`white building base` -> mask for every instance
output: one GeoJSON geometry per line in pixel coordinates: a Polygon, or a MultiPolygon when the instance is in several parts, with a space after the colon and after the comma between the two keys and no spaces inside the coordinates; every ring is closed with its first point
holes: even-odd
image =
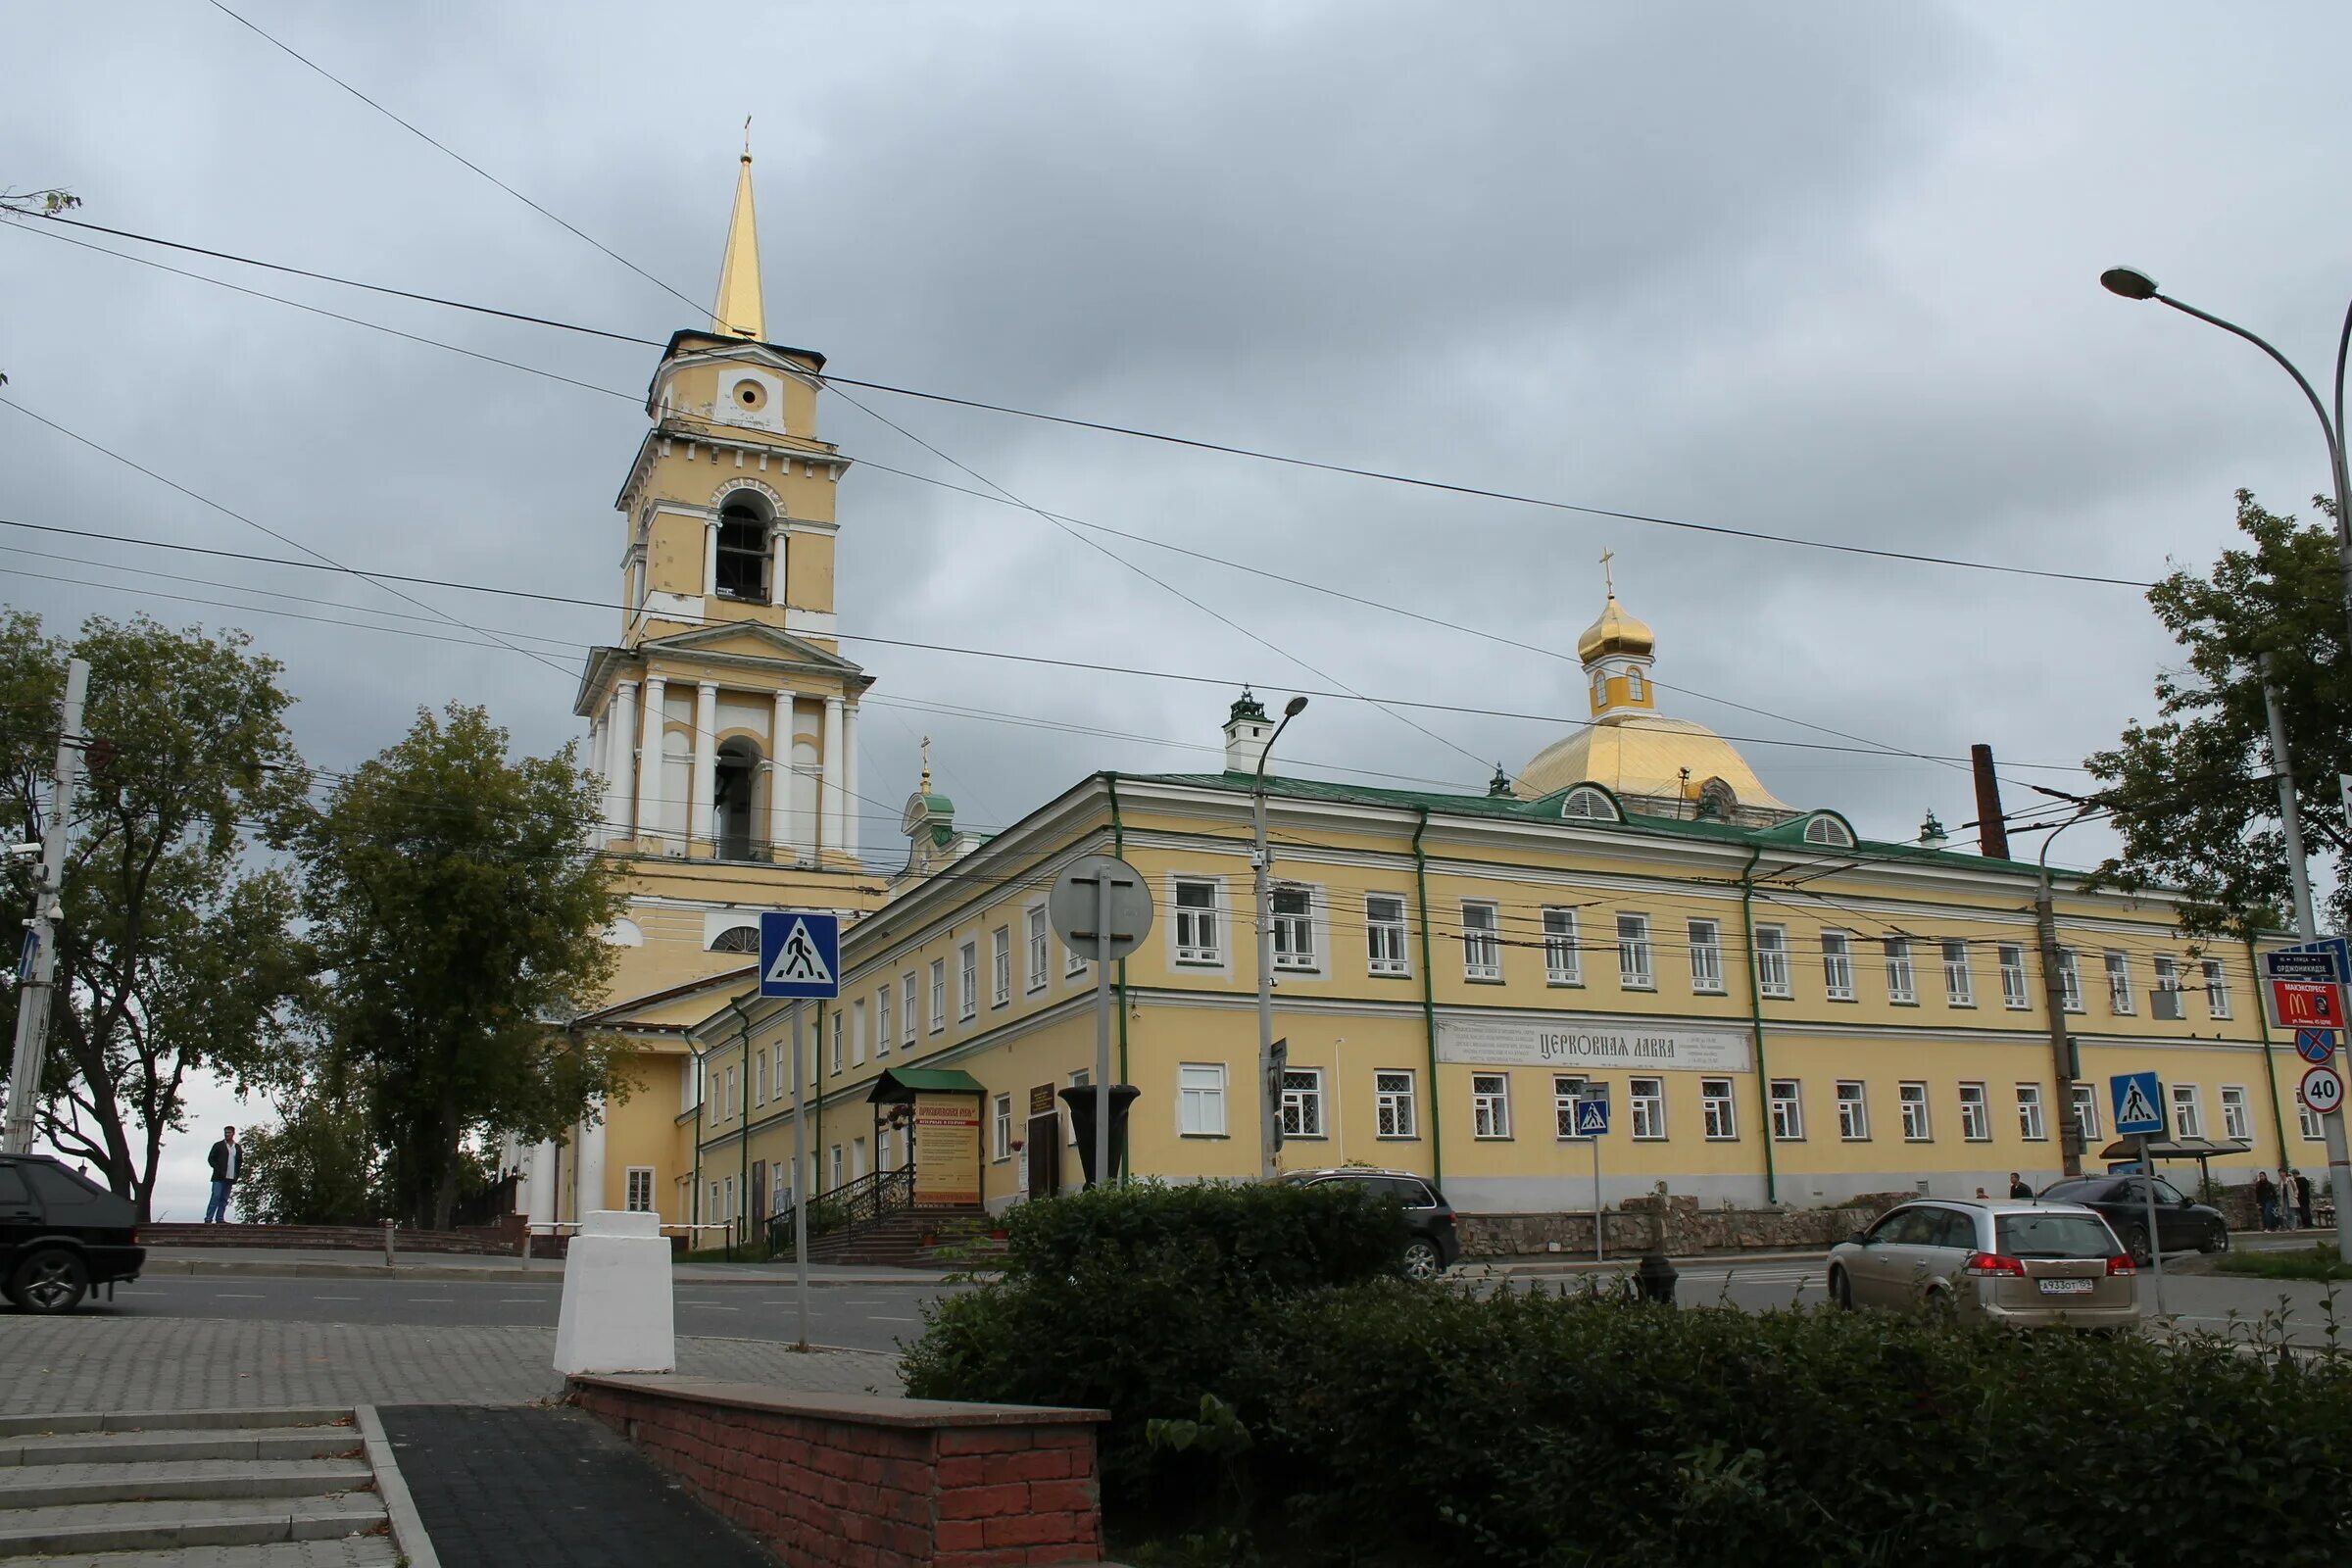
{"type": "Polygon", "coordinates": [[[675,1371],[675,1355],[670,1249],[654,1212],[591,1211],[570,1244],[564,1272],[554,1363],[563,1375],[675,1371]]]}

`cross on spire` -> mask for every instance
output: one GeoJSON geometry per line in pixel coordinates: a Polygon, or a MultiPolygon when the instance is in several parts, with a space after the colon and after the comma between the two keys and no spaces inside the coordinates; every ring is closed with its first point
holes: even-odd
{"type": "Polygon", "coordinates": [[[1608,597],[1614,598],[1612,564],[1613,560],[1613,550],[1604,549],[1599,559],[1604,570],[1604,580],[1608,597]]]}
{"type": "Polygon", "coordinates": [[[932,777],[929,754],[930,754],[931,738],[925,734],[920,740],[920,793],[928,795],[932,788],[932,777]]]}

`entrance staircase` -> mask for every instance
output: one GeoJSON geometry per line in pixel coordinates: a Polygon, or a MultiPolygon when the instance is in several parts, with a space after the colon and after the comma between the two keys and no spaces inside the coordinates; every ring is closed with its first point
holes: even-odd
{"type": "Polygon", "coordinates": [[[909,1267],[952,1267],[970,1259],[982,1261],[1002,1253],[1002,1244],[989,1241],[990,1218],[982,1207],[971,1206],[896,1211],[811,1236],[808,1252],[811,1262],[909,1267]]]}

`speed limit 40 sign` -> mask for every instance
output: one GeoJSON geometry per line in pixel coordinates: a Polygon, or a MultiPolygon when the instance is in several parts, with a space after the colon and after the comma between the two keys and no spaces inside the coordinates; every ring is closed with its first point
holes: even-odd
{"type": "Polygon", "coordinates": [[[2315,1112],[2324,1115],[2335,1113],[2341,1109],[2345,1092],[2343,1083],[2329,1067],[2320,1066],[2308,1071],[2301,1083],[2299,1094],[2303,1103],[2315,1112]]]}

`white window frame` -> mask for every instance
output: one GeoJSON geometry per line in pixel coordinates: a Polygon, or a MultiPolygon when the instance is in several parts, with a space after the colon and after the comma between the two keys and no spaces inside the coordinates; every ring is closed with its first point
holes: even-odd
{"type": "Polygon", "coordinates": [[[1050,983],[1051,939],[1046,907],[1041,903],[1027,906],[1024,913],[1026,937],[1027,966],[1027,992],[1031,994],[1044,990],[1050,983]]]}
{"type": "Polygon", "coordinates": [[[1551,986],[1578,987],[1583,985],[1577,910],[1573,907],[1545,906],[1542,912],[1544,930],[1546,982],[1551,986]]]}
{"type": "Polygon", "coordinates": [[[2225,1138],[2250,1143],[2252,1139],[2252,1122],[2247,1092],[2243,1086],[2225,1085],[2220,1088],[2220,1104],[2225,1138]]]}
{"type": "Polygon", "coordinates": [[[1668,1138],[1667,1105],[1664,1077],[1636,1076],[1629,1079],[1627,1088],[1628,1123],[1633,1141],[1661,1142],[1668,1138]]]}
{"type": "Polygon", "coordinates": [[[851,1007],[850,1034],[851,1068],[863,1065],[867,1056],[867,1039],[868,1009],[864,999],[854,999],[851,1007]]]}
{"type": "Polygon", "coordinates": [[[1890,1004],[1908,1005],[1917,1004],[1916,979],[1910,941],[1907,937],[1883,938],[1882,944],[1888,1000],[1890,1004]]]}
{"type": "Polygon", "coordinates": [[[1494,900],[1462,900],[1461,912],[1464,979],[1477,982],[1499,982],[1502,978],[1499,906],[1494,900]]]}
{"type": "Polygon", "coordinates": [[[2133,1016],[2136,1010],[2129,955],[2118,951],[2108,951],[2103,954],[2103,966],[2109,994],[2111,1013],[2116,1016],[2133,1016]]]}
{"type": "Polygon", "coordinates": [[[2021,1140],[2028,1142],[2042,1142],[2048,1139],[2047,1117],[2040,1085],[2036,1083],[2018,1083],[2015,1087],[2021,1140]]]}
{"type": "Polygon", "coordinates": [[[1474,1138],[1481,1141],[1510,1141],[1512,1137],[1510,1122],[1510,1080],[1507,1072],[1474,1073],[1471,1080],[1471,1105],[1474,1138]]]}
{"type": "Polygon", "coordinates": [[[1963,1140],[1969,1143],[1988,1143],[1992,1141],[1988,1097],[1984,1082],[1971,1081],[1958,1085],[1963,1140]]]}
{"type": "Polygon", "coordinates": [[[734,1119],[740,1112],[738,1066],[731,1064],[726,1067],[724,1089],[722,1098],[723,1119],[734,1119]]]}
{"type": "Polygon", "coordinates": [[[2230,1020],[2233,1014],[2225,963],[2221,959],[2208,957],[2200,961],[2210,1020],[2230,1020]]]}
{"type": "Polygon", "coordinates": [[[1841,1142],[1855,1143],[1871,1141],[1870,1120],[1866,1083],[1859,1080],[1838,1080],[1834,1090],[1838,1110],[1841,1142]]]}
{"type": "Polygon", "coordinates": [[[763,1106],[767,1101],[767,1067],[768,1059],[767,1051],[763,1048],[755,1054],[753,1075],[753,1087],[754,1104],[763,1106]]]}
{"type": "Polygon", "coordinates": [[[1009,932],[1010,928],[1007,924],[995,928],[991,935],[991,1007],[1003,1007],[1008,1004],[1011,997],[1011,956],[1009,932]]]}
{"type": "Polygon", "coordinates": [[[1411,971],[1408,947],[1407,899],[1401,894],[1368,893],[1365,897],[1365,913],[1368,973],[1381,976],[1409,977],[1411,971]],[[1395,913],[1392,917],[1374,912],[1376,906],[1393,906],[1395,913]]]}
{"type": "Polygon", "coordinates": [[[1970,944],[1962,939],[1943,939],[1941,949],[1947,1006],[1973,1008],[1976,1004],[1974,995],[1972,954],[1970,944]]]}
{"type": "Polygon", "coordinates": [[[1764,998],[1786,1000],[1793,997],[1787,927],[1777,924],[1768,924],[1755,927],[1755,973],[1759,995],[1764,998]]]}
{"type": "Polygon", "coordinates": [[[1825,992],[1828,1000],[1849,1002],[1856,1001],[1850,935],[1840,930],[1825,929],[1820,935],[1825,992]]]}
{"type": "Polygon", "coordinates": [[[1723,995],[1727,991],[1723,962],[1720,921],[1712,918],[1692,918],[1688,921],[1687,929],[1690,945],[1690,989],[1696,994],[1723,995]]]}
{"type": "Polygon", "coordinates": [[[1408,1069],[1377,1069],[1374,1074],[1375,1109],[1375,1135],[1377,1139],[1404,1141],[1418,1139],[1416,1073],[1408,1069]]]}
{"type": "Polygon", "coordinates": [[[626,1168],[624,1174],[624,1210],[631,1212],[654,1212],[656,1168],[652,1166],[634,1165],[626,1168]]]}
{"type": "Polygon", "coordinates": [[[2062,1010],[2070,1014],[2082,1014],[2084,1010],[2079,956],[2075,949],[2061,948],[2059,952],[2059,973],[2061,985],[2062,1010]]]}
{"type": "Polygon", "coordinates": [[[1074,979],[1082,976],[1086,971],[1090,956],[1078,949],[1075,945],[1064,943],[1063,948],[1065,957],[1063,973],[1065,979],[1074,979]]]}
{"type": "Polygon", "coordinates": [[[959,986],[958,1012],[960,1021],[969,1021],[977,1017],[978,1005],[977,964],[978,960],[978,941],[976,937],[959,945],[958,952],[958,972],[959,986]]]}
{"type": "Polygon", "coordinates": [[[2311,1143],[2319,1143],[2325,1141],[2325,1118],[2303,1102],[2298,1095],[2295,1102],[2298,1118],[2298,1129],[2302,1140],[2311,1143]]]}
{"type": "Polygon", "coordinates": [[[1900,1109],[1903,1139],[1906,1143],[1933,1143],[1933,1120],[1928,1085],[1923,1081],[1905,1081],[1898,1084],[1898,1104],[1900,1109]]]}
{"type": "Polygon", "coordinates": [[[1739,1137],[1734,1079],[1727,1077],[1700,1077],[1698,1084],[1703,1134],[1707,1142],[1736,1142],[1739,1137]]]}
{"type": "Polygon", "coordinates": [[[1274,884],[1268,891],[1273,966],[1279,970],[1313,973],[1320,969],[1316,927],[1320,890],[1308,884],[1287,882],[1274,884]],[[1303,905],[1303,908],[1284,909],[1285,901],[1303,905]]]}
{"type": "Polygon", "coordinates": [[[1578,1105],[1585,1097],[1589,1081],[1582,1076],[1555,1075],[1552,1081],[1556,1140],[1562,1142],[1589,1142],[1588,1138],[1580,1137],[1576,1130],[1578,1105]]]}
{"type": "Polygon", "coordinates": [[[2024,946],[2020,944],[2000,944],[1995,950],[2004,1008],[2011,1010],[2028,1010],[2032,1006],[2030,986],[2027,974],[2024,946]]]}
{"type": "Polygon", "coordinates": [[[2097,1085],[2077,1080],[2072,1086],[2072,1098],[2076,1118],[2078,1136],[2085,1148],[2099,1140],[2101,1136],[2097,1085]]]}
{"type": "Polygon", "coordinates": [[[1177,1092],[1178,1131],[1180,1137],[1223,1137],[1227,1135],[1226,1099],[1227,1070],[1223,1063],[1178,1063],[1178,1088],[1177,1092]]]}
{"type": "Polygon", "coordinates": [[[844,1146],[837,1143],[829,1147],[829,1178],[828,1191],[836,1190],[843,1185],[846,1167],[844,1146]]]}
{"type": "Polygon", "coordinates": [[[1171,879],[1169,930],[1173,963],[1186,966],[1222,967],[1227,960],[1221,938],[1225,927],[1222,878],[1178,875],[1171,879]],[[1188,894],[1205,893],[1205,904],[1186,904],[1188,894]]]}
{"type": "MultiPolygon", "coordinates": [[[[2156,955],[2151,957],[2152,980],[2151,987],[2151,1018],[2163,1017],[2163,1004],[2155,999],[2160,996],[2169,993],[2178,998],[2182,990],[2181,971],[2179,960],[2168,955],[2156,955]]],[[[2185,1018],[2185,1002],[2177,1003],[2180,1017],[2185,1018]]]]}
{"type": "Polygon", "coordinates": [[[1801,1081],[1793,1078],[1778,1078],[1769,1081],[1768,1092],[1772,1136],[1775,1142],[1797,1142],[1805,1140],[1801,1081]]]}
{"type": "Polygon", "coordinates": [[[830,1028],[830,1070],[836,1078],[844,1073],[844,1020],[843,1009],[836,1003],[831,1009],[830,1028]]]}
{"type": "Polygon", "coordinates": [[[1622,990],[1654,991],[1656,987],[1655,958],[1650,920],[1646,912],[1621,911],[1615,916],[1617,952],[1620,963],[1620,983],[1622,990]]]}
{"type": "Polygon", "coordinates": [[[1010,1159],[1012,1152],[1012,1095],[1008,1094],[997,1094],[992,1101],[992,1136],[993,1163],[1004,1163],[1010,1159]]]}
{"type": "Polygon", "coordinates": [[[2177,1083],[2167,1085],[2171,1115],[2170,1134],[2176,1138],[2200,1138],[2204,1136],[2204,1127],[2201,1086],[2191,1083],[2177,1083]]]}
{"type": "MultiPolygon", "coordinates": [[[[1073,1112],[1062,1116],[1065,1146],[1072,1148],[1078,1147],[1077,1122],[1073,1112]]],[[[1091,1069],[1080,1069],[1069,1074],[1066,1081],[1068,1088],[1082,1090],[1089,1087],[1092,1080],[1091,1069]]]]}
{"type": "Polygon", "coordinates": [[[905,1047],[913,1048],[919,1034],[921,991],[918,976],[911,970],[902,976],[902,1004],[901,1040],[905,1047]]]}
{"type": "Polygon", "coordinates": [[[1325,1077],[1323,1068],[1310,1066],[1286,1066],[1284,1070],[1280,1109],[1285,1142],[1293,1139],[1322,1141],[1329,1137],[1329,1126],[1325,1111],[1325,1077]]]}
{"type": "Polygon", "coordinates": [[[930,1004],[927,1032],[935,1035],[944,1032],[947,1026],[947,984],[946,971],[947,961],[945,956],[931,960],[929,968],[930,1004]]]}
{"type": "Polygon", "coordinates": [[[872,1015],[875,1025],[875,1055],[877,1059],[888,1056],[891,1053],[894,1042],[893,1023],[893,1004],[895,982],[886,977],[877,988],[875,1005],[872,1015]]]}

